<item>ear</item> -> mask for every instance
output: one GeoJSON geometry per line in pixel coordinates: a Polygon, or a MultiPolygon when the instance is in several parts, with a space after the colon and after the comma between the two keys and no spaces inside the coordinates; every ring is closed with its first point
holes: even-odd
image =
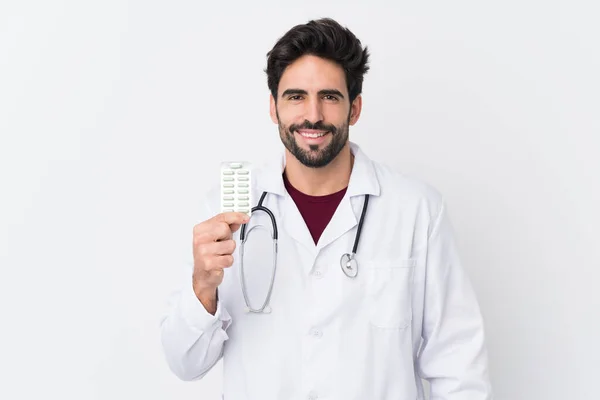
{"type": "Polygon", "coordinates": [[[350,120],[349,123],[351,126],[355,124],[358,120],[360,116],[362,108],[362,96],[358,95],[353,102],[351,106],[350,120]]]}
{"type": "Polygon", "coordinates": [[[270,116],[272,121],[276,124],[278,124],[277,112],[276,107],[275,98],[274,100],[272,93],[270,96],[270,116]]]}

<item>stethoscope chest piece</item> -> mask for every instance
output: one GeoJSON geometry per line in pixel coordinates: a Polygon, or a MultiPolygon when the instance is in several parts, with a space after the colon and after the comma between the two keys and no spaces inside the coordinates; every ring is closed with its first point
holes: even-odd
{"type": "MultiPolygon", "coordinates": [[[[268,214],[272,224],[273,254],[273,263],[271,277],[268,292],[263,304],[260,308],[251,308],[248,294],[246,289],[247,285],[244,267],[244,248],[247,237],[252,229],[262,226],[256,225],[247,230],[247,224],[242,225],[240,231],[240,274],[241,286],[245,304],[245,313],[268,314],[272,312],[271,308],[269,304],[275,279],[275,275],[277,267],[278,244],[278,229],[274,214],[265,206],[263,206],[263,200],[268,192],[264,191],[257,205],[252,208],[252,214],[261,211],[268,214]]],[[[348,278],[355,278],[358,273],[358,263],[355,258],[369,199],[369,195],[366,194],[351,254],[349,253],[343,254],[340,260],[340,265],[343,272],[348,278]]]]}
{"type": "Polygon", "coordinates": [[[358,272],[358,263],[354,257],[354,253],[353,255],[346,253],[341,256],[340,265],[342,270],[347,277],[353,278],[357,276],[358,272]]]}

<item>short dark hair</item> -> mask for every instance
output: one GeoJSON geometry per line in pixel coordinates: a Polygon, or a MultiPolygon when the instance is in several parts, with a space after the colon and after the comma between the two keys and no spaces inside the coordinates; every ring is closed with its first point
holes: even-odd
{"type": "Polygon", "coordinates": [[[347,88],[351,103],[362,91],[363,76],[369,69],[368,63],[369,55],[367,46],[363,49],[360,40],[348,29],[343,27],[333,19],[326,18],[311,20],[306,24],[296,25],[277,41],[273,48],[267,54],[267,67],[265,71],[267,75],[268,86],[276,102],[280,79],[287,67],[297,59],[304,55],[313,55],[333,61],[342,67],[345,73],[347,88]]]}

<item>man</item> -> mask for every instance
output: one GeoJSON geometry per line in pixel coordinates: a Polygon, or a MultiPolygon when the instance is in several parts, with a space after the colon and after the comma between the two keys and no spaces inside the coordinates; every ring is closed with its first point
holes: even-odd
{"type": "Polygon", "coordinates": [[[358,145],[349,141],[349,127],[357,122],[361,113],[363,76],[368,70],[368,52],[351,32],[329,18],[294,27],[284,35],[268,54],[267,69],[271,115],[286,150],[273,164],[253,172],[253,199],[264,196],[261,204],[273,212],[278,234],[276,272],[273,279],[273,255],[267,251],[249,251],[270,245],[269,236],[247,240],[241,265],[240,227],[273,226],[268,214],[256,210],[249,221],[243,213],[219,213],[219,188],[210,191],[203,205],[206,215],[193,231],[193,267],[182,288],[171,301],[170,310],[162,322],[162,341],[169,367],[182,380],[200,380],[219,359],[224,361],[224,399],[344,399],[424,399],[421,378],[430,381],[431,399],[491,400],[483,322],[475,296],[458,258],[443,197],[433,188],[367,158],[358,145]],[[264,309],[266,313],[248,312],[248,308],[264,309]]]}

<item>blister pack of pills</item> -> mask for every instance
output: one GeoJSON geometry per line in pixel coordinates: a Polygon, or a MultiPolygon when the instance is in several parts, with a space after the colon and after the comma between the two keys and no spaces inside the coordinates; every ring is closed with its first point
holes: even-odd
{"type": "Polygon", "coordinates": [[[241,212],[250,215],[252,206],[251,185],[252,174],[251,167],[251,163],[242,161],[240,162],[222,162],[220,170],[221,198],[221,212],[241,212]]]}

